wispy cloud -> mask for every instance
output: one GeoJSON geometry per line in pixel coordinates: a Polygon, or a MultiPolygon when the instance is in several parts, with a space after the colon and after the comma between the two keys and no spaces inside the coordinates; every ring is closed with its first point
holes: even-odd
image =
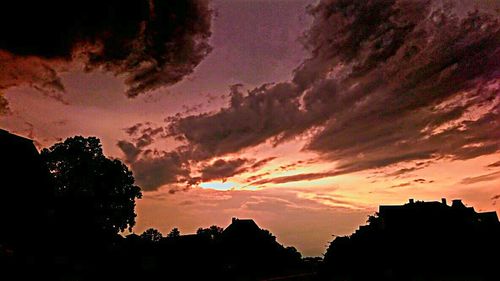
{"type": "Polygon", "coordinates": [[[478,176],[472,177],[467,177],[461,180],[460,183],[463,184],[470,185],[468,184],[473,184],[481,182],[492,181],[497,179],[500,178],[500,170],[499,172],[495,172],[478,176]]]}
{"type": "Polygon", "coordinates": [[[493,163],[492,163],[486,166],[489,167],[500,167],[500,161],[498,161],[493,163]]]}

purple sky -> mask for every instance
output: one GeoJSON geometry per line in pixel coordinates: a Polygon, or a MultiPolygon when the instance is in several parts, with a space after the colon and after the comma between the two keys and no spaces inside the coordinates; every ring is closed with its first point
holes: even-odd
{"type": "MultiPolygon", "coordinates": [[[[126,161],[146,194],[138,203],[137,233],[154,226],[164,233],[177,226],[184,234],[215,224],[226,226],[234,216],[254,218],[261,227],[268,228],[282,243],[295,246],[305,255],[321,255],[332,235],[350,234],[381,204],[399,204],[409,199],[438,200],[442,197],[460,198],[482,210],[500,210],[497,204],[500,180],[500,93],[500,51],[499,4],[495,1],[397,1],[393,6],[387,1],[361,2],[351,7],[338,6],[336,1],[220,0],[211,2],[212,18],[204,5],[195,6],[197,15],[179,24],[186,29],[179,38],[168,34],[153,40],[153,48],[168,42],[182,46],[181,51],[174,48],[152,58],[149,53],[133,53],[127,57],[112,61],[104,51],[96,61],[88,62],[43,54],[19,55],[15,50],[0,48],[0,127],[34,139],[40,149],[72,135],[98,136],[101,140],[106,154],[126,161]],[[141,65],[153,74],[140,76],[144,69],[135,65],[141,65]],[[141,59],[143,64],[129,64],[141,59]],[[137,91],[138,85],[148,90],[137,91]]],[[[78,42],[71,51],[90,52],[95,50],[78,42]]],[[[119,47],[104,45],[105,50],[121,51],[119,47]]]]}

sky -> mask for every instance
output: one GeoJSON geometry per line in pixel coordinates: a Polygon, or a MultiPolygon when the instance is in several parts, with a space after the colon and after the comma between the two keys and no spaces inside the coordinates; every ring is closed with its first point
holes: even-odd
{"type": "MultiPolygon", "coordinates": [[[[194,233],[197,228],[213,225],[228,226],[232,217],[253,218],[260,227],[268,229],[285,245],[294,246],[305,256],[321,256],[334,235],[349,235],[383,204],[403,204],[410,198],[421,200],[459,199],[481,211],[500,211],[500,6],[498,1],[424,1],[246,0],[182,1],[184,5],[164,5],[164,1],[135,0],[128,3],[109,1],[86,1],[78,11],[65,6],[63,1],[34,8],[41,13],[5,14],[0,18],[0,33],[6,34],[0,41],[0,127],[33,139],[40,150],[73,135],[96,136],[101,139],[105,155],[123,160],[133,172],[137,183],[143,189],[143,198],[137,202],[136,234],[152,226],[165,234],[175,226],[185,233],[194,233]],[[36,18],[51,19],[41,24],[36,18]],[[111,10],[118,13],[95,12],[111,10]]],[[[23,1],[4,5],[13,10],[22,10],[23,1]]]]}

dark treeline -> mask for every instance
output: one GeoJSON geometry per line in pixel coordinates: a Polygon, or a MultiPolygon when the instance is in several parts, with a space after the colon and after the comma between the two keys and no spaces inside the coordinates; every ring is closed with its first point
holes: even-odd
{"type": "Polygon", "coordinates": [[[499,261],[497,255],[500,250],[500,224],[495,212],[480,213],[456,200],[449,206],[444,199],[440,202],[410,202],[401,206],[380,206],[379,212],[369,217],[367,223],[350,236],[336,237],[330,244],[323,258],[303,258],[295,248],[282,246],[270,232],[259,228],[253,220],[233,218],[231,224],[225,228],[214,226],[198,229],[196,234],[182,235],[177,228],[165,235],[152,228],[140,234],[120,235],[126,230],[131,231],[135,223],[135,201],[142,196],[140,188],[134,184],[133,175],[121,161],[104,157],[98,138],[72,137],[38,153],[31,140],[0,130],[0,153],[3,165],[0,171],[2,194],[0,208],[0,280],[216,280],[380,280],[481,281],[498,280],[497,266],[499,261]]]}
{"type": "Polygon", "coordinates": [[[302,274],[307,270],[299,252],[293,247],[284,248],[269,231],[260,229],[252,220],[234,219],[226,229],[216,226],[205,229],[201,228],[194,235],[181,235],[176,228],[165,237],[155,229],[149,229],[140,235],[132,234],[125,237],[119,234],[126,230],[131,231],[135,223],[135,200],[142,197],[140,188],[135,185],[133,175],[121,161],[104,157],[99,139],[79,137],[70,138],[38,153],[32,141],[0,130],[0,152],[4,166],[0,171],[3,192],[0,213],[2,221],[0,232],[0,273],[9,280],[31,280],[35,279],[60,280],[208,280],[258,280],[280,276],[302,274]]]}

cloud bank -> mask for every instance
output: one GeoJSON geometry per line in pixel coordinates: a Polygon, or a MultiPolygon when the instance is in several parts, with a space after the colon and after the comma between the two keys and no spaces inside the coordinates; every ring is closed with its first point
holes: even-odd
{"type": "Polygon", "coordinates": [[[253,147],[268,141],[277,144],[307,135],[308,141],[302,150],[316,152],[321,159],[332,162],[332,169],[323,172],[259,180],[259,184],[308,180],[367,170],[420,160],[434,160],[438,159],[463,160],[498,152],[500,148],[500,33],[499,14],[491,7],[484,5],[477,9],[471,5],[461,6],[455,1],[362,1],[324,0],[309,9],[315,20],[302,40],[311,54],[293,73],[292,81],[267,84],[245,93],[233,86],[229,105],[217,112],[170,118],[166,129],[167,135],[185,143],[181,148],[185,163],[212,159],[253,147]]]}

